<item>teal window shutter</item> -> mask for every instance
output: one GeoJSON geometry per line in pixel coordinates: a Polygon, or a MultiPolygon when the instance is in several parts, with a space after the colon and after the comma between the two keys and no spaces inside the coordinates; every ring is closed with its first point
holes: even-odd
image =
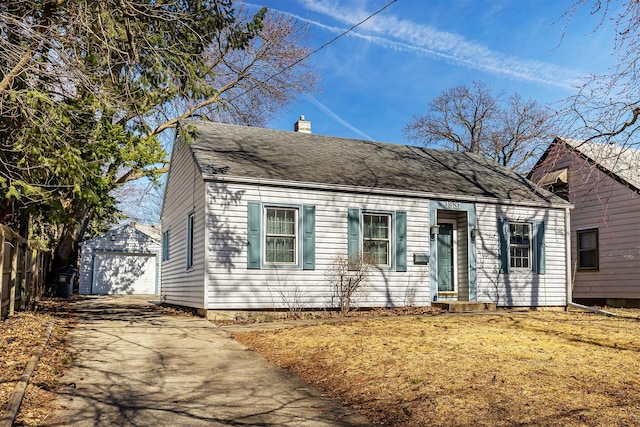
{"type": "Polygon", "coordinates": [[[534,272],[541,274],[546,274],[545,246],[545,226],[544,221],[535,221],[535,257],[534,272]]]}
{"type": "Polygon", "coordinates": [[[499,218],[498,223],[498,229],[499,245],[498,249],[499,267],[499,273],[509,273],[509,222],[507,218],[499,218]]]}
{"type": "Polygon", "coordinates": [[[260,245],[261,239],[261,232],[260,228],[261,218],[261,203],[257,202],[248,202],[247,225],[247,269],[259,269],[261,265],[260,259],[261,249],[260,245]]]}
{"type": "Polygon", "coordinates": [[[315,206],[304,205],[303,210],[303,270],[315,270],[315,206]]]}
{"type": "Polygon", "coordinates": [[[407,244],[406,240],[407,226],[406,221],[407,217],[407,213],[403,211],[396,211],[396,243],[395,247],[396,251],[396,271],[403,272],[407,271],[407,252],[406,248],[407,244]]]}
{"type": "Polygon", "coordinates": [[[348,257],[350,258],[359,256],[360,250],[361,233],[360,222],[360,208],[348,208],[348,257]]]}

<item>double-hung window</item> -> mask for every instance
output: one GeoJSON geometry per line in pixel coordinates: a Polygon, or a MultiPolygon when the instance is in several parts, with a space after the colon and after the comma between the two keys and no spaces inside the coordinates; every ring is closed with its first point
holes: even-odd
{"type": "Polygon", "coordinates": [[[545,249],[545,225],[544,221],[533,220],[529,221],[511,221],[507,218],[500,218],[498,222],[498,235],[499,245],[498,249],[499,261],[499,271],[502,273],[508,273],[512,271],[524,271],[528,270],[538,274],[545,274],[546,270],[545,249]]]}
{"type": "Polygon", "coordinates": [[[509,237],[510,267],[513,268],[531,268],[531,224],[527,223],[518,223],[514,222],[509,224],[509,237]]]}
{"type": "Polygon", "coordinates": [[[293,265],[297,265],[297,254],[298,228],[297,224],[298,210],[291,208],[265,207],[265,264],[293,265]]]}
{"type": "Polygon", "coordinates": [[[248,202],[247,209],[247,269],[253,269],[283,267],[288,268],[301,268],[305,270],[315,270],[315,206],[307,205],[286,205],[266,204],[259,202],[248,202]]]}
{"type": "Polygon", "coordinates": [[[391,267],[391,262],[390,258],[391,250],[391,215],[387,214],[373,214],[363,213],[363,254],[366,260],[376,265],[380,266],[391,267]]]}
{"type": "Polygon", "coordinates": [[[359,208],[349,208],[348,213],[348,258],[362,256],[368,262],[380,267],[400,271],[407,271],[406,243],[407,227],[407,213],[403,211],[382,212],[364,211],[359,208]]]}
{"type": "Polygon", "coordinates": [[[599,270],[598,241],[598,229],[596,228],[577,231],[577,244],[578,266],[579,270],[599,270]]]}

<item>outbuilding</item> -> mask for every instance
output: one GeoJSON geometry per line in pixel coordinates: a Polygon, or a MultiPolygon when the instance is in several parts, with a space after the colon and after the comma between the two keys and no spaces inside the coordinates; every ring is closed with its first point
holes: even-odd
{"type": "Polygon", "coordinates": [[[85,295],[120,294],[138,294],[145,295],[158,294],[160,281],[161,245],[161,232],[159,227],[153,225],[131,223],[110,231],[100,236],[81,243],[81,260],[79,276],[79,293],[85,295]]]}

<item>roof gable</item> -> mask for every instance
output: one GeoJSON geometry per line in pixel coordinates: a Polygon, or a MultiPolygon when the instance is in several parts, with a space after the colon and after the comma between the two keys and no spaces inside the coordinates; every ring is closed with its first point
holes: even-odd
{"type": "Polygon", "coordinates": [[[110,242],[114,240],[120,241],[129,239],[132,234],[136,234],[146,241],[147,240],[159,243],[162,239],[160,230],[154,225],[140,224],[136,224],[134,228],[129,224],[128,224],[112,229],[103,234],[81,242],[80,245],[95,244],[100,244],[100,242],[110,242]]]}
{"type": "Polygon", "coordinates": [[[553,148],[561,144],[566,147],[572,152],[580,156],[622,184],[640,192],[640,151],[629,147],[624,147],[612,144],[602,144],[571,139],[568,138],[556,137],[532,169],[528,176],[531,177],[534,171],[544,163],[553,148]]]}
{"type": "Polygon", "coordinates": [[[593,163],[606,170],[605,171],[637,189],[640,189],[640,151],[629,147],[624,147],[611,144],[600,144],[562,138],[562,141],[585,157],[593,163]]]}
{"type": "Polygon", "coordinates": [[[351,139],[207,122],[185,122],[198,128],[198,136],[190,146],[196,162],[205,179],[213,179],[227,177],[284,181],[292,183],[316,184],[390,190],[410,191],[507,200],[566,204],[564,200],[536,186],[524,178],[481,155],[351,139]]]}

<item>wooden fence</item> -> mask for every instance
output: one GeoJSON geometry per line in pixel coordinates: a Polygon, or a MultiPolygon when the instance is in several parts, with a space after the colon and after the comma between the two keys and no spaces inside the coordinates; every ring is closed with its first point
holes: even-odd
{"type": "Polygon", "coordinates": [[[50,270],[51,252],[39,249],[34,245],[4,225],[0,224],[0,270],[1,274],[0,299],[1,303],[0,310],[0,320],[12,315],[17,310],[24,310],[30,307],[36,298],[42,295],[46,286],[46,273],[50,270]]]}

